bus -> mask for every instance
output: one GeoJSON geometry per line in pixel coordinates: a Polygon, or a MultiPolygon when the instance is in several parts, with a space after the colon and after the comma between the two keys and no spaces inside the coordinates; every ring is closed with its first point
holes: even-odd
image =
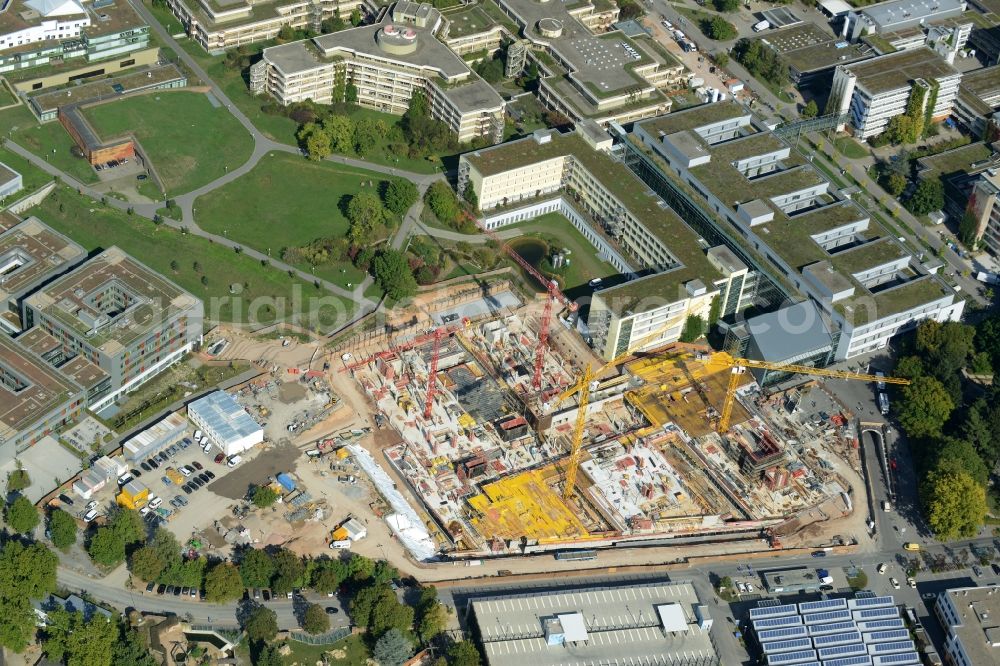
{"type": "Polygon", "coordinates": [[[555,560],[576,561],[584,561],[597,559],[597,550],[573,550],[571,551],[560,551],[554,554],[555,560]]]}
{"type": "Polygon", "coordinates": [[[889,401],[887,395],[883,392],[878,393],[878,399],[880,410],[882,415],[889,415],[889,401]]]}

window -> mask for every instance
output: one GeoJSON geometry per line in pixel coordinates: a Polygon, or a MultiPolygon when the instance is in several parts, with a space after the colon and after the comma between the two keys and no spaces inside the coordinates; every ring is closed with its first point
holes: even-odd
{"type": "Polygon", "coordinates": [[[120,68],[124,68],[129,67],[135,64],[135,59],[130,59],[122,61],[119,64],[120,68]]]}

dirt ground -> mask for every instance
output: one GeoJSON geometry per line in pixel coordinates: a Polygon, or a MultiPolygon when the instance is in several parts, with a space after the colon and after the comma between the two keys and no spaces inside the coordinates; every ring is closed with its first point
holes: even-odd
{"type": "Polygon", "coordinates": [[[287,444],[279,444],[268,450],[263,451],[252,459],[245,462],[224,476],[212,482],[208,487],[211,491],[228,499],[235,500],[241,499],[247,492],[250,486],[266,482],[267,478],[282,472],[286,472],[295,467],[297,458],[304,457],[299,449],[287,444]]]}

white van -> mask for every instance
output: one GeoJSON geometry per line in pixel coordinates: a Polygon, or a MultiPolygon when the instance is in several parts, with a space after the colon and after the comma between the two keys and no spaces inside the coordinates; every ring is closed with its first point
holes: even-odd
{"type": "Polygon", "coordinates": [[[754,25],[752,29],[756,32],[761,32],[770,29],[770,23],[766,20],[762,20],[754,25]]]}
{"type": "Polygon", "coordinates": [[[352,541],[348,540],[340,540],[332,541],[329,547],[332,549],[350,549],[352,541]]]}

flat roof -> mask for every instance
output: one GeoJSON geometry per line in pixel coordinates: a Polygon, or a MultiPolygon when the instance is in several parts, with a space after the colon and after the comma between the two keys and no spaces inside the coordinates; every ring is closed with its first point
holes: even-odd
{"type": "Polygon", "coordinates": [[[463,8],[458,11],[446,11],[443,15],[448,22],[449,26],[447,35],[449,39],[486,32],[500,26],[481,6],[471,5],[463,8]]]}
{"type": "Polygon", "coordinates": [[[787,7],[780,6],[774,8],[765,10],[761,13],[763,18],[769,22],[773,26],[780,28],[802,23],[802,19],[796,15],[787,7]]]}
{"type": "Polygon", "coordinates": [[[60,372],[69,377],[76,383],[85,389],[89,389],[96,386],[109,377],[107,373],[97,366],[81,356],[77,356],[58,367],[60,372]]]}
{"type": "Polygon", "coordinates": [[[799,23],[790,27],[765,33],[760,39],[784,57],[788,65],[799,72],[806,73],[833,67],[873,56],[875,52],[867,45],[860,42],[851,44],[844,38],[821,28],[813,23],[799,23]]]}
{"type": "MultiPolygon", "coordinates": [[[[426,70],[433,70],[446,79],[455,79],[470,75],[470,70],[464,61],[440,41],[428,30],[412,26],[405,26],[416,33],[416,47],[412,53],[399,54],[386,52],[376,41],[376,36],[386,25],[392,25],[391,21],[385,20],[381,23],[358,27],[315,37],[312,41],[324,57],[328,58],[337,55],[349,55],[355,53],[426,70]]],[[[266,48],[265,54],[271,50],[266,48]]]]}
{"type": "Polygon", "coordinates": [[[53,336],[49,334],[41,328],[36,326],[21,334],[16,339],[18,344],[35,354],[41,356],[57,349],[61,346],[61,342],[53,336]]]}
{"type": "Polygon", "coordinates": [[[500,109],[506,104],[493,87],[477,76],[474,80],[454,86],[445,87],[442,92],[454,105],[461,112],[468,112],[490,108],[500,109]]]}
{"type": "Polygon", "coordinates": [[[61,406],[82,390],[67,377],[35,355],[22,347],[14,340],[5,335],[0,335],[0,443],[12,438],[21,431],[29,429],[40,419],[61,406]]]}
{"type": "Polygon", "coordinates": [[[29,101],[39,114],[54,111],[70,104],[83,104],[115,97],[177,79],[186,79],[185,75],[173,64],[148,66],[116,76],[74,86],[69,89],[51,90],[29,96],[29,101]]]}
{"type": "Polygon", "coordinates": [[[655,583],[618,587],[577,589],[567,592],[545,592],[496,597],[473,601],[471,606],[481,633],[488,664],[492,666],[552,666],[569,663],[619,664],[657,662],[670,663],[672,657],[684,656],[693,660],[714,661],[717,657],[709,632],[699,628],[693,609],[700,602],[692,585],[684,582],[671,583],[655,583]],[[567,642],[550,646],[546,640],[546,625],[553,620],[559,620],[567,642]],[[663,616],[670,622],[665,630],[663,616]]]}
{"type": "Polygon", "coordinates": [[[43,223],[37,217],[31,217],[0,235],[0,300],[6,301],[19,299],[38,286],[86,258],[87,252],[83,247],[43,223]]]}
{"type": "Polygon", "coordinates": [[[966,0],[889,0],[862,8],[860,12],[867,16],[880,28],[903,22],[926,20],[932,20],[940,15],[960,14],[966,10],[966,0]]]}
{"type": "Polygon", "coordinates": [[[944,592],[952,602],[961,624],[949,627],[950,632],[957,636],[970,663],[978,665],[1000,664],[1000,636],[998,632],[1000,613],[1000,589],[993,586],[949,589],[944,592]]]}
{"type": "Polygon", "coordinates": [[[236,400],[227,392],[220,390],[212,393],[189,404],[188,409],[189,416],[196,416],[208,424],[211,428],[221,439],[223,444],[234,442],[261,431],[263,429],[236,400]]]}
{"type": "Polygon", "coordinates": [[[738,102],[729,101],[702,105],[636,122],[654,138],[661,134],[668,135],[687,130],[691,130],[718,122],[745,116],[750,117],[750,112],[738,102]]]}
{"type": "Polygon", "coordinates": [[[120,249],[113,246],[28,297],[26,303],[35,309],[54,319],[87,339],[90,344],[112,354],[118,351],[117,346],[125,346],[177,315],[186,312],[201,311],[201,304],[199,300],[159,274],[140,263],[120,249]],[[98,304],[96,299],[112,287],[119,296],[113,304],[98,304]],[[115,311],[109,313],[108,309],[114,307],[115,311]]]}
{"type": "Polygon", "coordinates": [[[977,170],[972,165],[988,162],[995,152],[990,146],[982,142],[976,142],[934,155],[923,157],[918,160],[920,174],[922,178],[935,177],[948,177],[963,173],[970,173],[977,170]]]}
{"type": "Polygon", "coordinates": [[[832,345],[831,334],[818,307],[809,299],[773,312],[760,315],[747,320],[747,327],[761,356],[760,360],[778,363],[832,345]]]}
{"type": "Polygon", "coordinates": [[[698,241],[698,236],[675,212],[664,204],[622,163],[612,159],[604,153],[593,150],[579,134],[550,132],[551,139],[544,143],[530,137],[488,148],[463,154],[464,158],[483,175],[493,175],[554,158],[570,156],[606,187],[649,233],[660,240],[682,266],[602,290],[601,296],[614,296],[605,301],[619,312],[634,309],[634,303],[656,290],[682,284],[693,279],[700,279],[708,286],[721,277],[708,260],[698,241]]]}
{"type": "Polygon", "coordinates": [[[951,76],[960,76],[959,71],[926,46],[920,48],[901,51],[876,57],[862,62],[845,65],[845,69],[857,76],[858,84],[873,93],[881,93],[902,88],[908,88],[915,79],[938,80],[951,76]]]}
{"type": "Polygon", "coordinates": [[[8,210],[0,211],[0,233],[4,232],[21,223],[22,219],[18,216],[8,210]]]}
{"type": "Polygon", "coordinates": [[[960,86],[960,94],[967,94],[981,100],[988,97],[987,108],[988,112],[998,105],[997,97],[1000,96],[1000,64],[964,73],[960,86]]]}
{"type": "Polygon", "coordinates": [[[20,175],[19,173],[0,161],[0,186],[5,185],[17,179],[20,175]]]}
{"type": "MultiPolygon", "coordinates": [[[[145,22],[132,7],[127,0],[102,0],[106,3],[96,7],[94,2],[81,3],[76,0],[38,0],[29,4],[29,0],[11,0],[10,6],[0,14],[0,34],[5,34],[41,25],[44,21],[56,19],[64,21],[82,18],[86,13],[91,24],[82,28],[81,35],[92,39],[146,26],[145,22]],[[56,13],[49,20],[34,8],[43,6],[56,13]],[[84,13],[73,13],[61,14],[62,11],[69,11],[72,5],[83,8],[84,13]]],[[[4,53],[28,52],[52,45],[53,41],[38,41],[3,50],[4,53]]],[[[72,42],[82,37],[72,37],[60,41],[72,42]]]]}

